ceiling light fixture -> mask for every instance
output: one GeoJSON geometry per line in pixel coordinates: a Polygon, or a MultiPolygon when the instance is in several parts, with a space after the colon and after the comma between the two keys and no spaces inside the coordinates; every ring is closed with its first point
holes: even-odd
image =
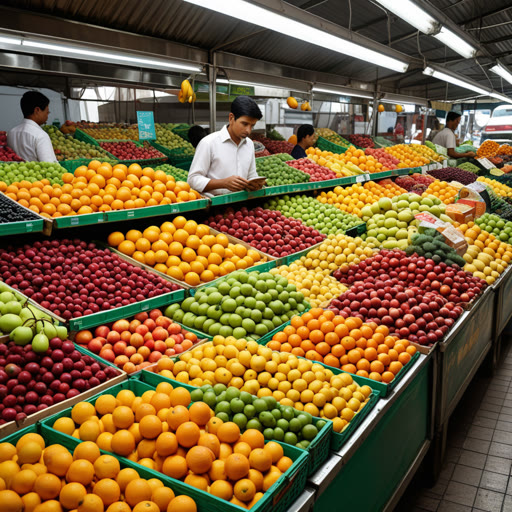
{"type": "Polygon", "coordinates": [[[423,72],[424,75],[430,76],[449,83],[475,92],[482,95],[488,95],[492,92],[490,89],[486,89],[479,86],[463,79],[460,79],[454,76],[443,71],[436,70],[431,67],[426,67],[423,72]]]}
{"type": "Polygon", "coordinates": [[[439,22],[411,0],[402,0],[398,2],[395,0],[375,0],[381,5],[405,21],[425,34],[431,34],[439,29],[439,22]]]}
{"type": "Polygon", "coordinates": [[[490,68],[491,71],[499,75],[500,76],[509,83],[512,84],[512,73],[500,63],[498,62],[497,64],[490,68]]]}
{"type": "Polygon", "coordinates": [[[473,47],[468,43],[461,37],[454,32],[443,26],[439,32],[433,36],[443,43],[454,51],[460,55],[465,58],[471,58],[475,56],[477,52],[477,48],[473,47]]]}
{"type": "Polygon", "coordinates": [[[352,42],[288,17],[243,0],[232,0],[228,2],[224,0],[184,0],[195,5],[215,11],[219,13],[239,19],[309,43],[353,57],[399,72],[405,72],[408,68],[408,63],[352,42]]]}
{"type": "Polygon", "coordinates": [[[373,99],[373,95],[366,93],[356,91],[340,89],[339,90],[331,89],[320,87],[313,87],[311,92],[318,92],[337,95],[348,96],[359,97],[369,99],[373,99]]]}

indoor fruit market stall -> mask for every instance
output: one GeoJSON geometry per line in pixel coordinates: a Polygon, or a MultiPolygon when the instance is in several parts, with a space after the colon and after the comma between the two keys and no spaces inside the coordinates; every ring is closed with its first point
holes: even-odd
{"type": "MultiPolygon", "coordinates": [[[[457,60],[452,71],[408,54],[407,45],[391,48],[391,36],[405,38],[407,24],[388,1],[367,2],[375,16],[400,17],[397,34],[375,41],[342,24],[311,14],[301,2],[237,2],[270,13],[318,30],[329,22],[336,37],[382,56],[382,64],[339,50],[338,57],[370,68],[366,85],[363,72],[347,65],[348,81],[334,63],[299,67],[294,57],[266,59],[264,50],[247,51],[235,14],[198,0],[172,0],[203,29],[213,8],[219,21],[208,44],[195,33],[186,39],[117,24],[102,11],[89,26],[65,8],[59,15],[30,1],[0,9],[0,13],[15,13],[0,31],[0,68],[7,73],[0,87],[0,105],[7,105],[0,133],[0,512],[256,512],[393,511],[419,469],[435,483],[445,462],[450,418],[479,370],[495,371],[506,348],[507,326],[512,318],[512,145],[511,134],[481,140],[474,135],[478,105],[512,104],[510,87],[460,78],[457,60]],[[236,149],[247,148],[263,186],[214,195],[190,185],[202,146],[192,128],[207,127],[211,134],[237,119],[228,106],[238,98],[252,97],[261,115],[245,140],[236,149]],[[61,112],[39,130],[56,156],[52,162],[23,158],[13,147],[9,85],[54,92],[50,106],[61,112]],[[462,111],[464,127],[454,149],[427,140],[427,132],[451,110],[462,111]],[[71,22],[83,36],[83,59],[57,47],[73,39],[71,22]],[[393,81],[409,67],[420,77],[402,87],[393,81]],[[301,146],[301,124],[311,128],[311,144],[301,146]],[[101,46],[127,53],[104,56],[101,46]],[[51,22],[38,34],[36,26],[43,18],[51,22]],[[100,97],[109,88],[116,99],[100,97]]],[[[423,42],[435,38],[448,26],[469,46],[473,37],[434,6],[443,2],[424,2],[438,32],[420,29],[423,42]]],[[[282,36],[329,58],[336,51],[283,31],[282,36]]],[[[272,38],[277,31],[270,20],[253,23],[272,38]]],[[[441,38],[432,51],[460,53],[441,38]]],[[[261,47],[265,36],[255,32],[261,47]]]]}

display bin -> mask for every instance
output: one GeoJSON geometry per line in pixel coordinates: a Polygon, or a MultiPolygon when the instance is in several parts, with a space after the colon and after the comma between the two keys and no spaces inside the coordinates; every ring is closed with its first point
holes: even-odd
{"type": "Polygon", "coordinates": [[[363,234],[366,233],[366,223],[364,222],[362,223],[357,225],[347,230],[344,234],[347,236],[353,237],[354,238],[358,237],[363,234]]]}
{"type": "MultiPolygon", "coordinates": [[[[315,438],[310,444],[306,450],[309,454],[308,463],[308,476],[314,473],[318,468],[328,457],[330,449],[330,439],[332,432],[332,422],[327,421],[325,426],[319,432],[315,438]]],[[[142,381],[149,384],[155,388],[161,382],[178,383],[152,371],[152,367],[148,367],[135,376],[142,381]]],[[[188,384],[179,383],[177,384],[191,391],[197,388],[188,384]]],[[[313,417],[313,420],[315,424],[322,419],[313,417]]],[[[176,360],[179,356],[172,358],[176,360]]],[[[282,443],[283,447],[287,443],[282,443]]]]}
{"type": "Polygon", "coordinates": [[[185,123],[183,123],[175,126],[169,131],[171,131],[182,138],[189,142],[190,142],[188,136],[188,132],[191,127],[192,126],[185,123]]]}
{"type": "Polygon", "coordinates": [[[177,163],[173,164],[174,165],[184,170],[189,171],[193,160],[193,157],[187,159],[182,161],[178,161],[177,163]]]}
{"type": "Polygon", "coordinates": [[[338,144],[331,142],[326,139],[322,137],[318,137],[316,144],[317,147],[323,151],[329,151],[336,154],[341,154],[345,153],[348,148],[338,144]]]}
{"type": "MultiPolygon", "coordinates": [[[[13,421],[0,425],[0,439],[4,436],[12,433],[21,428],[33,425],[48,417],[59,413],[64,410],[69,408],[78,402],[86,400],[91,397],[103,393],[108,389],[121,383],[127,380],[127,374],[119,368],[115,368],[118,375],[102,383],[95,387],[85,391],[72,398],[67,399],[59,403],[55,404],[28,416],[21,421],[13,421]]],[[[104,368],[110,365],[94,356],[76,344],[76,348],[82,355],[89,355],[104,368]]]]}
{"type": "MultiPolygon", "coordinates": [[[[168,157],[164,154],[161,158],[156,158],[137,160],[119,160],[119,163],[128,166],[135,163],[145,167],[155,166],[166,162],[168,157]]],[[[139,141],[130,140],[126,139],[99,139],[95,141],[99,144],[101,148],[101,143],[110,142],[117,142],[121,143],[126,142],[131,142],[138,147],[142,147],[143,143],[139,141]]],[[[116,160],[119,157],[113,156],[116,160]]]]}
{"type": "Polygon", "coordinates": [[[512,267],[508,267],[502,277],[493,285],[496,295],[496,306],[495,310],[496,314],[495,323],[495,338],[497,338],[504,330],[509,321],[512,316],[512,267]]]}
{"type": "Polygon", "coordinates": [[[186,151],[183,147],[175,148],[169,148],[155,141],[150,141],[150,143],[154,148],[158,150],[168,158],[174,162],[185,161],[189,159],[193,159],[194,153],[190,154],[190,150],[186,151]]]}
{"type": "Polygon", "coordinates": [[[221,195],[210,197],[211,206],[226,205],[238,202],[245,201],[265,196],[266,189],[264,188],[257,191],[250,191],[252,192],[244,191],[237,192],[221,195]]]}
{"type": "Polygon", "coordinates": [[[308,254],[311,251],[319,248],[323,241],[309,247],[305,249],[291,254],[278,259],[277,266],[288,265],[308,254]]]}
{"type": "Polygon", "coordinates": [[[54,218],[48,220],[51,226],[51,233],[55,229],[72,228],[70,227],[83,226],[97,224],[101,224],[107,220],[106,214],[103,212],[92,213],[79,215],[73,215],[65,216],[54,218]]]}
{"type": "Polygon", "coordinates": [[[40,219],[27,221],[23,221],[4,223],[0,224],[0,236],[6,236],[19,234],[43,232],[45,222],[43,218],[40,219]]]}
{"type": "Polygon", "coordinates": [[[464,392],[492,346],[494,314],[495,292],[492,287],[488,287],[480,297],[473,308],[464,312],[451,328],[445,340],[439,343],[439,367],[440,377],[437,389],[435,424],[437,429],[445,425],[464,392]]]}
{"type": "Polygon", "coordinates": [[[77,128],[75,131],[74,138],[81,141],[97,146],[99,146],[97,140],[92,137],[81,130],[81,129],[77,128]]]}
{"type": "MultiPolygon", "coordinates": [[[[290,457],[293,462],[292,466],[286,471],[251,509],[254,512],[287,512],[290,506],[299,496],[305,487],[307,476],[308,452],[286,444],[282,444],[284,455],[290,457]]],[[[115,456],[120,462],[139,471],[144,470],[153,478],[157,478],[170,487],[179,486],[181,493],[193,497],[202,512],[239,512],[241,508],[226,501],[220,499],[204,491],[200,490],[157,471],[148,469],[123,457],[101,450],[102,455],[108,453],[115,456]]],[[[71,409],[69,408],[41,422],[41,435],[50,437],[53,443],[64,443],[73,450],[81,441],[69,435],[53,430],[52,425],[59,417],[70,417],[71,409]]],[[[121,384],[110,388],[109,393],[116,394],[122,389],[129,389],[138,394],[148,390],[154,390],[153,387],[136,379],[130,379],[121,384]]],[[[95,395],[87,401],[94,404],[99,395],[95,395]]]]}

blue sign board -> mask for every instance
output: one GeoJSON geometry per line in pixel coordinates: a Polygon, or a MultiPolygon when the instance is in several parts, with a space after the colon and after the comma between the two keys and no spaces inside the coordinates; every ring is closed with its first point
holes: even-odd
{"type": "Polygon", "coordinates": [[[139,140],[156,140],[156,134],[154,120],[153,111],[137,111],[137,116],[139,136],[139,140]]]}

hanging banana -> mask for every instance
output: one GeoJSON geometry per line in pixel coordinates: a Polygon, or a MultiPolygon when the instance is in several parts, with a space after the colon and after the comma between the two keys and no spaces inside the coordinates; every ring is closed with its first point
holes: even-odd
{"type": "Polygon", "coordinates": [[[181,88],[179,93],[178,98],[181,103],[185,103],[186,102],[191,103],[195,102],[196,98],[196,96],[190,83],[188,80],[184,80],[181,84],[181,88]]]}

